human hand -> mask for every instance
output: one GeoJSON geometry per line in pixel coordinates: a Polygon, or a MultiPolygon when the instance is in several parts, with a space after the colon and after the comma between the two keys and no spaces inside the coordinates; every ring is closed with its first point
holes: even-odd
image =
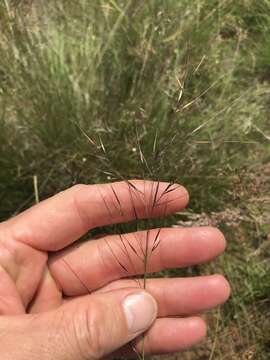
{"type": "MultiPolygon", "coordinates": [[[[230,291],[227,281],[219,275],[186,278],[148,279],[146,293],[134,280],[126,279],[127,275],[143,274],[143,265],[136,254],[145,244],[146,239],[153,243],[157,235],[157,228],[148,232],[130,233],[121,238],[118,234],[80,243],[78,247],[74,242],[89,230],[100,226],[129,221],[139,218],[156,217],[171,214],[183,208],[188,203],[188,194],[182,186],[169,187],[172,191],[166,191],[169,184],[137,181],[98,185],[77,185],[33,207],[0,225],[0,348],[2,360],[40,359],[73,360],[97,359],[117,351],[121,353],[132,353],[134,346],[139,352],[141,339],[137,336],[145,332],[145,352],[149,354],[180,351],[191,346],[204,338],[206,331],[205,321],[194,315],[201,313],[226,301],[230,291]],[[130,244],[135,251],[123,252],[123,238],[130,244]],[[162,198],[161,202],[153,204],[153,199],[162,198]]],[[[218,229],[208,227],[194,228],[164,228],[159,233],[160,242],[149,258],[148,271],[153,272],[168,268],[179,268],[208,261],[222,253],[225,247],[225,239],[218,229]]]]}

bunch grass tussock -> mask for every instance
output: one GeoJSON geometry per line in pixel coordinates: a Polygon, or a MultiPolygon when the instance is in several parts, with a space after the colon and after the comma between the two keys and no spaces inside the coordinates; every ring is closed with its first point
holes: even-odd
{"type": "MultiPolygon", "coordinates": [[[[5,0],[0,5],[0,220],[4,219],[66,187],[79,182],[96,183],[123,179],[138,178],[181,183],[189,189],[191,202],[189,210],[166,221],[145,224],[138,219],[136,227],[142,229],[153,226],[194,224],[203,220],[221,226],[228,240],[227,254],[215,263],[198,268],[162,273],[166,276],[221,272],[226,274],[232,284],[233,294],[230,303],[211,317],[213,326],[207,346],[182,356],[187,358],[228,359],[269,359],[269,304],[269,247],[269,171],[270,17],[270,0],[220,1],[198,0],[150,0],[146,2],[137,0],[57,1],[22,0],[18,1],[5,0]]],[[[105,230],[123,232],[130,231],[133,225],[128,224],[126,228],[105,230]]],[[[121,211],[117,193],[112,190],[115,205],[121,211]]],[[[136,255],[127,243],[129,253],[136,255]]]]}

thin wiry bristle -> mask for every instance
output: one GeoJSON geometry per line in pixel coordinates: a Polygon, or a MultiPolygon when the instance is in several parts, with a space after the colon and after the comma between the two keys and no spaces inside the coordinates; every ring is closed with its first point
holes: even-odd
{"type": "Polygon", "coordinates": [[[86,292],[90,294],[91,293],[91,289],[89,289],[87,285],[84,283],[80,277],[67,261],[66,261],[64,257],[62,257],[62,260],[64,263],[66,265],[76,278],[86,291],[86,292]]]}
{"type": "Polygon", "coordinates": [[[129,274],[128,270],[124,264],[120,262],[120,261],[116,255],[115,254],[112,248],[112,247],[107,239],[105,238],[106,243],[109,248],[111,252],[111,253],[118,264],[126,273],[127,274],[129,274]]]}
{"type": "Polygon", "coordinates": [[[114,185],[110,185],[111,188],[116,200],[118,205],[118,209],[121,216],[123,216],[124,215],[120,200],[113,186],[114,185]]]}
{"type": "Polygon", "coordinates": [[[151,252],[153,252],[159,245],[161,241],[160,236],[161,228],[159,228],[153,242],[151,252]]]}

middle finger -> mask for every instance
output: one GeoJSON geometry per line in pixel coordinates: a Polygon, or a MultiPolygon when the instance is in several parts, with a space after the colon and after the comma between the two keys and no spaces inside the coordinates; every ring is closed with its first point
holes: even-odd
{"type": "Polygon", "coordinates": [[[147,256],[147,272],[153,272],[168,268],[176,268],[188,266],[208,261],[222,253],[225,248],[225,240],[221,232],[215,228],[207,227],[200,227],[196,228],[172,228],[156,229],[121,235],[115,235],[83,243],[80,247],[73,246],[52,256],[49,263],[50,272],[62,291],[67,296],[76,296],[86,294],[96,290],[115,280],[122,278],[144,273],[145,268],[144,257],[147,256]]]}

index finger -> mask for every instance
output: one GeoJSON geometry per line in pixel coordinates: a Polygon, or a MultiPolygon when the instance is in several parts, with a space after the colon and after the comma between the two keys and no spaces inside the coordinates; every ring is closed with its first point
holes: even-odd
{"type": "Polygon", "coordinates": [[[163,182],[157,182],[142,180],[134,180],[130,181],[123,181],[106,184],[90,185],[76,185],[36,205],[13,218],[2,224],[12,238],[40,250],[49,251],[55,251],[63,248],[77,240],[88,231],[96,227],[131,221],[137,219],[161,217],[174,213],[185,207],[188,202],[188,193],[186,189],[180,185],[163,182]]]}

